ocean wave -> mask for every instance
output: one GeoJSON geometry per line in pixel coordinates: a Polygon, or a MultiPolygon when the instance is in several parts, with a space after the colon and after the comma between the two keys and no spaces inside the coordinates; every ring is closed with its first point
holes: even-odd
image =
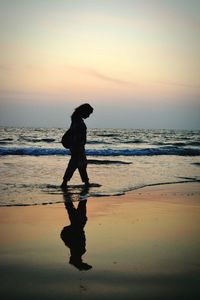
{"type": "Polygon", "coordinates": [[[134,140],[129,140],[131,141],[127,140],[122,143],[129,144],[138,144],[147,142],[140,139],[136,139],[134,140]]]}
{"type": "Polygon", "coordinates": [[[180,147],[195,146],[200,146],[200,142],[196,141],[191,141],[189,142],[173,142],[169,143],[165,142],[154,142],[153,145],[162,146],[169,146],[180,147]]]}
{"type": "Polygon", "coordinates": [[[0,140],[0,144],[4,145],[7,144],[12,144],[13,143],[13,139],[11,138],[3,138],[1,139],[0,140]]]}
{"type": "Polygon", "coordinates": [[[13,141],[13,138],[2,138],[4,139],[0,139],[0,141],[13,141]]]}
{"type": "Polygon", "coordinates": [[[110,133],[102,132],[100,133],[96,133],[97,136],[104,137],[118,137],[119,135],[118,131],[117,133],[110,133]]]}
{"type": "Polygon", "coordinates": [[[4,145],[13,144],[11,142],[5,141],[0,141],[0,145],[4,145]]]}
{"type": "MultiPolygon", "coordinates": [[[[90,156],[154,156],[165,155],[188,156],[200,156],[200,149],[189,148],[171,147],[160,147],[158,148],[133,149],[93,149],[95,150],[90,149],[86,150],[86,154],[90,156]]],[[[69,154],[69,150],[64,149],[60,148],[50,148],[30,147],[0,147],[0,156],[13,155],[19,155],[24,156],[22,155],[33,156],[49,156],[56,155],[60,156],[64,155],[69,154]]]]}
{"type": "Polygon", "coordinates": [[[24,156],[22,155],[33,156],[44,156],[61,155],[65,155],[70,152],[64,149],[52,148],[48,148],[30,147],[24,147],[26,148],[18,147],[0,147],[0,156],[11,155],[19,155],[24,156]]]}
{"type": "Polygon", "coordinates": [[[200,151],[199,149],[187,148],[167,147],[162,147],[158,148],[154,148],[136,149],[121,149],[113,150],[115,149],[97,150],[90,150],[86,151],[88,155],[95,156],[152,156],[167,155],[188,156],[198,156],[200,155],[200,151]]]}
{"type": "Polygon", "coordinates": [[[21,137],[17,140],[22,141],[24,141],[34,143],[39,143],[43,142],[47,143],[51,143],[57,141],[53,138],[40,138],[42,139],[35,138],[25,137],[21,137]]]}
{"type": "Polygon", "coordinates": [[[200,146],[200,142],[196,141],[192,142],[186,143],[186,145],[195,146],[200,146]]]}
{"type": "Polygon", "coordinates": [[[90,140],[86,142],[88,143],[86,144],[91,144],[91,145],[95,144],[93,145],[97,144],[104,145],[104,144],[108,145],[106,144],[111,144],[113,143],[102,141],[90,140]]]}

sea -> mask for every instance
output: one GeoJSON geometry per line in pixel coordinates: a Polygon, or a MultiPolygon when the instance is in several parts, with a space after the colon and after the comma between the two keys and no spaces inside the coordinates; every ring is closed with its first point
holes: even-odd
{"type": "MultiPolygon", "coordinates": [[[[72,201],[81,200],[86,198],[118,195],[122,195],[127,192],[149,186],[187,182],[200,182],[200,131],[176,130],[119,129],[88,129],[86,151],[88,162],[88,174],[92,184],[86,193],[81,193],[83,187],[77,170],[69,183],[68,192],[75,195],[72,201]]],[[[60,187],[64,173],[70,157],[68,150],[63,147],[60,141],[62,136],[66,130],[65,128],[24,128],[0,127],[0,168],[1,172],[0,181],[0,206],[19,206],[61,203],[63,199],[63,191],[60,187]]]]}

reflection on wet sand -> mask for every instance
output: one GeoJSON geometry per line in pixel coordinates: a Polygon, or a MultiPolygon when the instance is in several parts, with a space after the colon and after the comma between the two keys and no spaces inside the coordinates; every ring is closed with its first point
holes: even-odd
{"type": "Polygon", "coordinates": [[[79,194],[70,193],[68,190],[63,191],[63,195],[64,199],[65,207],[67,211],[70,222],[70,225],[64,227],[61,232],[61,238],[65,244],[70,250],[70,258],[69,263],[76,267],[77,269],[82,270],[88,270],[92,268],[92,266],[82,261],[82,257],[84,253],[85,255],[86,249],[86,239],[84,229],[84,227],[87,221],[86,210],[87,198],[81,200],[81,196],[86,196],[88,192],[88,188],[83,188],[79,194]],[[74,196],[78,197],[79,202],[78,202],[77,209],[72,201],[74,196]]]}

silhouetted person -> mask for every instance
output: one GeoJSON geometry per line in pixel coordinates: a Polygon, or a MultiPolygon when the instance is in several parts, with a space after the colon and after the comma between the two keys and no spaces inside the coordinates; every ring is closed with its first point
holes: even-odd
{"type": "MultiPolygon", "coordinates": [[[[77,208],[75,208],[73,202],[71,201],[72,195],[69,193],[64,193],[65,206],[68,213],[69,219],[71,223],[70,225],[64,227],[61,232],[61,237],[64,242],[66,246],[70,248],[70,254],[71,254],[70,258],[69,263],[73,265],[80,270],[88,270],[92,268],[92,266],[82,261],[82,256],[86,251],[86,240],[85,236],[84,227],[87,221],[86,210],[86,206],[87,200],[88,199],[79,201],[77,208]]],[[[87,190],[83,190],[82,194],[87,192],[87,190]]]]}
{"type": "Polygon", "coordinates": [[[87,172],[87,161],[85,153],[85,147],[87,131],[87,128],[83,120],[84,119],[88,118],[93,111],[93,109],[89,104],[85,103],[75,109],[75,110],[71,117],[71,127],[70,127],[72,134],[72,139],[70,147],[71,158],[69,162],[68,166],[65,172],[61,186],[62,188],[66,187],[68,181],[70,180],[74,173],[77,168],[78,168],[82,181],[86,184],[84,185],[89,185],[89,180],[87,172]]]}

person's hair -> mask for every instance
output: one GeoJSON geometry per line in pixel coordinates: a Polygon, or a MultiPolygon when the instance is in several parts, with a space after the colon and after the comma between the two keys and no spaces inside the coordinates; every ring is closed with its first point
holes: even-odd
{"type": "Polygon", "coordinates": [[[85,113],[87,113],[91,114],[93,112],[93,108],[90,104],[86,103],[83,104],[76,108],[75,109],[71,117],[72,118],[80,117],[84,116],[85,113]]]}

